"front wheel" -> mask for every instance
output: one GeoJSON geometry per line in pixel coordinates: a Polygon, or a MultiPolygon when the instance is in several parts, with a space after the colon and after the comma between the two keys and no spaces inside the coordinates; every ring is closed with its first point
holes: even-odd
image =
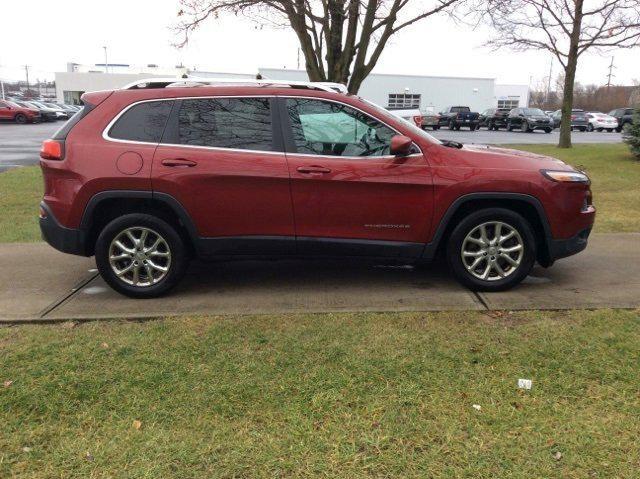
{"type": "Polygon", "coordinates": [[[434,127],[433,125],[433,130],[435,131],[439,130],[440,126],[439,125],[435,125],[434,127]]]}
{"type": "Polygon", "coordinates": [[[178,283],[184,274],[188,265],[188,256],[183,240],[175,229],[162,219],[148,214],[129,214],[120,217],[107,224],[98,237],[95,249],[96,264],[103,279],[115,290],[122,294],[136,298],[152,298],[166,293],[178,283]]]}
{"type": "Polygon", "coordinates": [[[587,127],[587,131],[592,132],[594,131],[594,126],[591,124],[590,123],[587,127]]]}
{"type": "Polygon", "coordinates": [[[472,290],[485,291],[500,291],[508,289],[520,283],[530,272],[534,264],[536,256],[536,246],[533,231],[527,220],[513,211],[501,208],[488,208],[471,213],[459,223],[450,235],[447,246],[447,260],[457,280],[472,290]]]}
{"type": "Polygon", "coordinates": [[[552,129],[550,128],[546,128],[544,129],[545,133],[550,134],[552,131],[552,129]]]}
{"type": "Polygon", "coordinates": [[[21,113],[19,113],[15,115],[14,119],[16,123],[21,124],[25,124],[27,121],[27,119],[25,115],[21,113]]]}
{"type": "Polygon", "coordinates": [[[579,130],[580,132],[584,132],[588,129],[585,127],[580,127],[579,130]]]}

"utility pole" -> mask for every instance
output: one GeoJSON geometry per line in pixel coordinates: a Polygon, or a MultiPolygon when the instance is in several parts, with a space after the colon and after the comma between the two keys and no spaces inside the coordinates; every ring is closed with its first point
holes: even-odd
{"type": "Polygon", "coordinates": [[[107,50],[107,46],[103,46],[102,48],[104,49],[105,65],[105,73],[108,73],[108,63],[107,50]]]}
{"type": "Polygon", "coordinates": [[[3,101],[5,98],[5,96],[4,83],[2,79],[0,79],[0,88],[3,101]]]}
{"type": "Polygon", "coordinates": [[[30,90],[29,77],[29,66],[27,65],[24,66],[26,75],[27,90],[27,94],[28,94],[30,90]]]}
{"type": "Polygon", "coordinates": [[[297,51],[297,68],[299,71],[300,67],[300,48],[298,48],[297,51]]]}
{"type": "Polygon", "coordinates": [[[612,71],[615,67],[614,66],[614,57],[612,57],[611,60],[611,62],[608,69],[609,71],[608,75],[607,76],[607,85],[606,83],[607,88],[610,88],[611,86],[611,78],[615,76],[612,72],[612,71]]]}
{"type": "Polygon", "coordinates": [[[545,102],[547,107],[548,107],[549,98],[551,85],[552,78],[553,58],[552,56],[550,62],[549,77],[548,75],[547,89],[545,102]]]}

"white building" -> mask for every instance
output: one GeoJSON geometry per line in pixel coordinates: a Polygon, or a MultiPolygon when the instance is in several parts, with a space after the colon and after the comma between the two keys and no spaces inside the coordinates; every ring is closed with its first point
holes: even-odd
{"type": "MultiPolygon", "coordinates": [[[[474,111],[481,111],[493,107],[515,108],[529,105],[529,89],[527,85],[497,85],[494,78],[451,77],[390,74],[371,74],[363,83],[358,95],[386,107],[418,107],[424,110],[440,111],[449,105],[462,105],[471,107],[474,111]]],[[[108,65],[106,73],[104,64],[88,67],[75,64],[68,64],[67,72],[55,73],[57,100],[69,103],[78,103],[82,92],[118,88],[137,79],[166,76],[179,78],[186,74],[196,77],[214,77],[246,79],[256,78],[254,74],[218,72],[191,71],[181,66],[170,69],[162,69],[153,64],[142,67],[135,67],[128,65],[108,65]]],[[[259,68],[258,72],[266,79],[307,81],[308,77],[306,71],[298,70],[259,68]]]]}

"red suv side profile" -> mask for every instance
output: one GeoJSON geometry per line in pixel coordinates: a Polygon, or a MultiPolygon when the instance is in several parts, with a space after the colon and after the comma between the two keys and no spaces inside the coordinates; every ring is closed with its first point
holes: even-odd
{"type": "Polygon", "coordinates": [[[41,118],[40,111],[35,109],[23,107],[11,101],[5,100],[0,100],[0,120],[9,120],[21,124],[29,122],[35,123],[40,121],[41,118]]]}
{"type": "Polygon", "coordinates": [[[87,256],[94,255],[101,275],[116,291],[134,297],[152,297],[165,293],[179,282],[191,258],[222,260],[232,259],[349,256],[404,263],[424,263],[444,254],[455,278],[473,290],[497,291],[511,288],[527,276],[536,261],[546,267],[585,248],[595,217],[588,176],[557,159],[511,150],[438,141],[416,126],[367,101],[326,84],[259,81],[234,84],[212,81],[154,79],[117,90],[83,94],[84,108],[42,145],[41,162],[46,191],[39,211],[43,238],[60,251],[87,256]]]}

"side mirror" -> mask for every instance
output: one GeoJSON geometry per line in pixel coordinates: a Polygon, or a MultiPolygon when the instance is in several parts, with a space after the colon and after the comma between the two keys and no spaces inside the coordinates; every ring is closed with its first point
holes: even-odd
{"type": "Polygon", "coordinates": [[[413,142],[410,138],[403,135],[396,135],[391,138],[390,153],[394,155],[401,156],[406,156],[410,153],[413,142]]]}

